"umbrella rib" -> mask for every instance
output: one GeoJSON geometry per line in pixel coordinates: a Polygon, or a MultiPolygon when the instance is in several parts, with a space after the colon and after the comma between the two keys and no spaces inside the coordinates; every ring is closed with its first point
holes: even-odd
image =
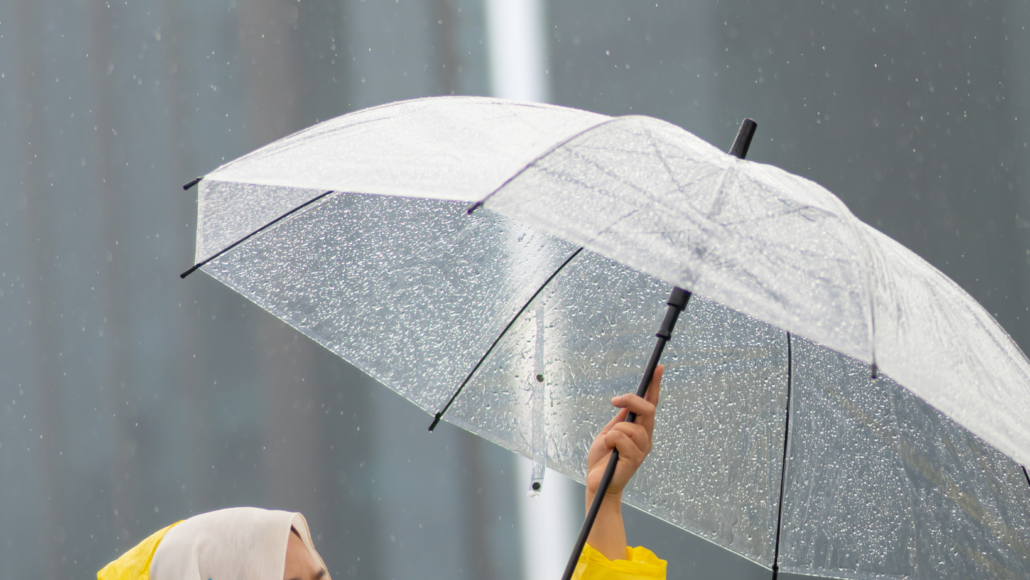
{"type": "Polygon", "coordinates": [[[1030,485],[1030,473],[1029,475],[1027,469],[1025,466],[1021,466],[1021,468],[1027,481],[1028,485],[1029,487],[1030,485]]]}
{"type": "Polygon", "coordinates": [[[183,279],[211,261],[221,256],[252,237],[274,225],[289,216],[323,198],[334,192],[334,189],[323,193],[287,212],[261,227],[248,234],[222,250],[199,263],[196,264],[179,276],[183,279]]]}
{"type": "Polygon", "coordinates": [[[772,568],[773,574],[773,580],[777,579],[779,570],[778,561],[782,523],[782,518],[784,491],[786,480],[786,470],[789,447],[789,429],[791,400],[792,374],[792,338],[791,333],[787,331],[787,395],[785,421],[783,454],[781,466],[781,481],[777,514],[777,523],[774,553],[774,559],[772,568]]]}
{"type": "Polygon", "coordinates": [[[497,345],[523,313],[549,283],[582,251],[584,247],[579,247],[547,278],[512,318],[464,379],[443,408],[435,414],[433,421],[428,430],[433,431],[444,415],[468,382],[497,345]]]}
{"type": "Polygon", "coordinates": [[[482,200],[476,202],[467,210],[467,214],[471,214],[497,193],[543,159],[549,155],[565,146],[574,140],[593,130],[601,127],[619,119],[619,117],[608,118],[576,133],[559,142],[551,147],[524,166],[506,180],[498,187],[485,196],[482,200]]]}

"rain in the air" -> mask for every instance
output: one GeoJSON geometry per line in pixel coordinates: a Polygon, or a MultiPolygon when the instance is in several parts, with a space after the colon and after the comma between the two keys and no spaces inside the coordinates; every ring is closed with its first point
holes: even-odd
{"type": "Polygon", "coordinates": [[[0,15],[0,577],[123,580],[535,580],[782,579],[913,580],[1030,579],[1030,266],[1030,2],[1012,0],[959,3],[800,1],[621,2],[574,0],[5,0],[0,15]]]}

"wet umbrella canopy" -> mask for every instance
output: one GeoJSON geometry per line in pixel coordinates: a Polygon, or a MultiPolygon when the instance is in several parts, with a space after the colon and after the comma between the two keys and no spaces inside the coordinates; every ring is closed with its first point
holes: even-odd
{"type": "Polygon", "coordinates": [[[1030,482],[1017,462],[1030,464],[1030,364],[995,321],[945,276],[898,244],[854,218],[835,196],[811,182],[769,166],[737,160],[674,125],[646,117],[613,118],[560,107],[454,96],[397,103],[342,116],[272,144],[210,173],[201,180],[196,262],[204,270],[433,414],[524,455],[546,458],[546,465],[581,481],[588,445],[610,413],[608,398],[635,386],[671,284],[695,292],[665,353],[665,390],[651,457],[627,491],[627,502],[765,566],[849,578],[1025,577],[1030,571],[1030,482]]]}

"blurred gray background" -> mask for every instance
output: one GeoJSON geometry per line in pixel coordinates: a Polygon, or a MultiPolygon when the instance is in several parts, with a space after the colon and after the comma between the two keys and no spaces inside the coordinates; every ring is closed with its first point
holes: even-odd
{"type": "MultiPolygon", "coordinates": [[[[533,527],[579,522],[581,487],[559,519],[527,518],[520,466],[510,454],[448,425],[427,434],[430,417],[202,273],[180,281],[178,274],[192,264],[196,202],[180,185],[232,158],[321,120],[388,101],[440,94],[511,94],[503,85],[508,24],[498,14],[500,0],[5,0],[0,3],[0,577],[86,578],[150,533],[188,515],[237,504],[304,511],[334,577],[512,580],[530,577],[533,527]]],[[[804,0],[630,3],[604,0],[536,1],[528,53],[542,71],[539,99],[613,115],[645,114],[671,121],[726,149],[745,115],[760,123],[749,157],[813,179],[838,194],[855,214],[925,257],[980,301],[1027,351],[1030,309],[1030,54],[1028,2],[1011,0],[877,4],[804,0]]],[[[670,561],[670,578],[768,578],[768,572],[648,516],[627,513],[630,542],[648,546],[670,561]]]]}

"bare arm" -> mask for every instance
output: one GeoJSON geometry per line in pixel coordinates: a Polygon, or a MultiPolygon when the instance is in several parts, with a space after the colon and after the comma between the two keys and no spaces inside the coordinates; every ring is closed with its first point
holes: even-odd
{"type": "Polygon", "coordinates": [[[588,510],[596,493],[613,449],[619,449],[619,459],[612,481],[598,512],[597,518],[587,540],[590,545],[611,560],[626,559],[627,541],[621,511],[623,489],[650,452],[656,406],[659,400],[660,384],[665,368],[659,364],[644,399],[632,394],[626,394],[612,399],[612,405],[621,409],[596,437],[588,454],[586,502],[588,510]],[[625,423],[629,411],[636,413],[637,417],[634,423],[625,423]]]}

